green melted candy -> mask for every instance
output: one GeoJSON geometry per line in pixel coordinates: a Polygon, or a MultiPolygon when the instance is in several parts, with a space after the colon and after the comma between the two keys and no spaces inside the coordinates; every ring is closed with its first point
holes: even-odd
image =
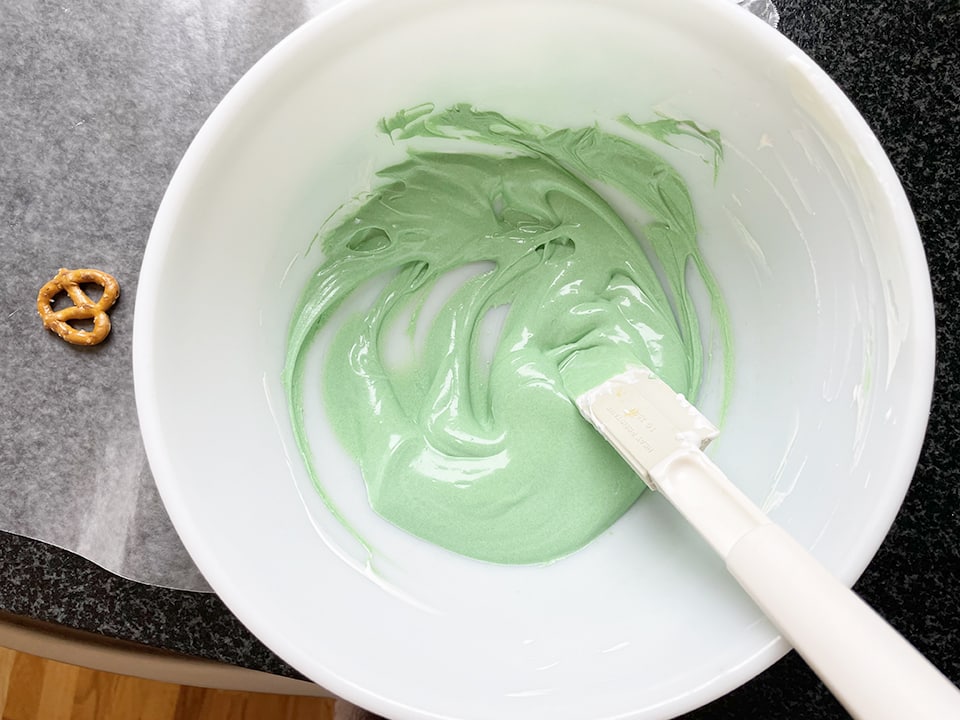
{"type": "Polygon", "coordinates": [[[378,172],[379,183],[321,235],[325,259],[304,290],[291,324],[284,380],[296,439],[309,472],[332,512],[343,521],[327,494],[309,446],[303,412],[305,356],[315,336],[344,301],[379,277],[382,289],[365,311],[355,313],[336,329],[323,366],[323,403],[337,436],[361,468],[370,504],[380,516],[413,534],[457,553],[497,563],[536,563],[564,556],[591,541],[631,506],[645,487],[641,480],[580,415],[571,398],[636,362],[649,366],[677,391],[696,398],[704,357],[697,315],[687,289],[687,271],[698,273],[711,299],[714,319],[722,335],[729,386],[729,330],[721,295],[699,252],[694,209],[684,179],[660,156],[626,134],[642,133],[654,143],[687,134],[720,159],[720,139],[688,122],[662,119],[642,126],[622,117],[624,136],[595,127],[557,130],[458,105],[440,112],[427,104],[382,121],[381,130],[408,147],[407,160],[378,172]],[[422,333],[420,312],[439,279],[465,265],[472,268],[422,333]],[[391,362],[387,338],[399,323],[425,338],[406,362],[391,362]],[[506,316],[491,358],[479,341],[487,314],[497,309],[506,316]],[[604,195],[617,195],[633,204],[632,217],[641,218],[646,249],[604,195]]]}

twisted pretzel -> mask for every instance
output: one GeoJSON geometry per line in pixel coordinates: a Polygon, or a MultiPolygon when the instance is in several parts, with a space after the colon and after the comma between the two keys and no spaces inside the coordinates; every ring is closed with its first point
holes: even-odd
{"type": "Polygon", "coordinates": [[[93,269],[68,270],[61,268],[55,277],[41,288],[37,300],[37,309],[45,328],[54,332],[67,342],[76,345],[92,346],[101,343],[110,332],[111,324],[106,311],[113,306],[119,296],[120,289],[117,280],[109,274],[93,269]],[[95,303],[80,287],[80,283],[91,283],[100,285],[103,289],[102,295],[95,303]],[[52,307],[53,300],[60,292],[65,292],[75,304],[55,311],[52,307]],[[93,319],[93,329],[88,331],[73,327],[70,321],[93,319]]]}

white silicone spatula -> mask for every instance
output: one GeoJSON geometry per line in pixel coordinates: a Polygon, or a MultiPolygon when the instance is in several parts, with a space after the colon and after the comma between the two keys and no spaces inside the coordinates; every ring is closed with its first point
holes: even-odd
{"type": "Polygon", "coordinates": [[[720,432],[694,407],[646,368],[632,368],[576,398],[581,413],[615,448],[652,489],[661,492],[717,551],[734,577],[854,717],[869,720],[944,720],[960,717],[960,691],[900,635],[850,590],[837,580],[783,530],[769,520],[701,450],[720,432]]]}

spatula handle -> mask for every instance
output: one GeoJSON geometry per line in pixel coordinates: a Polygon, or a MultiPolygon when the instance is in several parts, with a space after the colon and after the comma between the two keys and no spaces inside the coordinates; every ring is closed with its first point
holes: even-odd
{"type": "Polygon", "coordinates": [[[945,720],[960,717],[960,691],[872,609],[831,574],[779,526],[774,524],[698,449],[682,450],[649,472],[659,489],[726,561],[728,570],[853,716],[865,720],[945,720]]]}
{"type": "Polygon", "coordinates": [[[837,580],[798,543],[776,524],[765,524],[751,531],[736,543],[726,558],[727,568],[852,715],[867,720],[941,720],[960,717],[960,691],[860,598],[837,580]]]}

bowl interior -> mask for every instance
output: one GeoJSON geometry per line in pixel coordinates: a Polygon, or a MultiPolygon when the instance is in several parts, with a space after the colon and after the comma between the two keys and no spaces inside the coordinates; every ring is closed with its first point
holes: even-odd
{"type": "MultiPolygon", "coordinates": [[[[742,489],[842,579],[852,582],[875,552],[903,497],[919,452],[932,385],[932,301],[919,239],[900,186],[875,139],[845,98],[810,61],[778,34],[728,3],[518,0],[483,2],[348,2],[302,27],[251,70],[212,115],[183,160],[160,209],[144,261],[137,304],[135,367],[142,426],[154,475],[178,531],[210,583],[239,617],[274,651],[321,685],[390,717],[527,718],[667,717],[704,703],[752,677],[785,651],[785,646],[698,538],[661,498],[647,493],[614,527],[582,551],[545,567],[502,567],[471,561],[410,537],[372,514],[354,465],[319,424],[315,438],[322,471],[352,524],[379,549],[374,568],[366,567],[312,489],[293,445],[280,379],[288,323],[297,297],[321,257],[310,241],[332,211],[371,182],[373,172],[402,152],[375,132],[378,118],[421,102],[468,103],[560,127],[606,123],[625,113],[642,122],[662,114],[720,130],[725,151],[719,174],[689,147],[661,148],[686,177],[697,207],[703,252],[723,289],[733,324],[736,380],[730,408],[712,455],[742,489]]],[[[716,382],[710,381],[700,402],[709,413],[717,408],[716,382]]]]}

